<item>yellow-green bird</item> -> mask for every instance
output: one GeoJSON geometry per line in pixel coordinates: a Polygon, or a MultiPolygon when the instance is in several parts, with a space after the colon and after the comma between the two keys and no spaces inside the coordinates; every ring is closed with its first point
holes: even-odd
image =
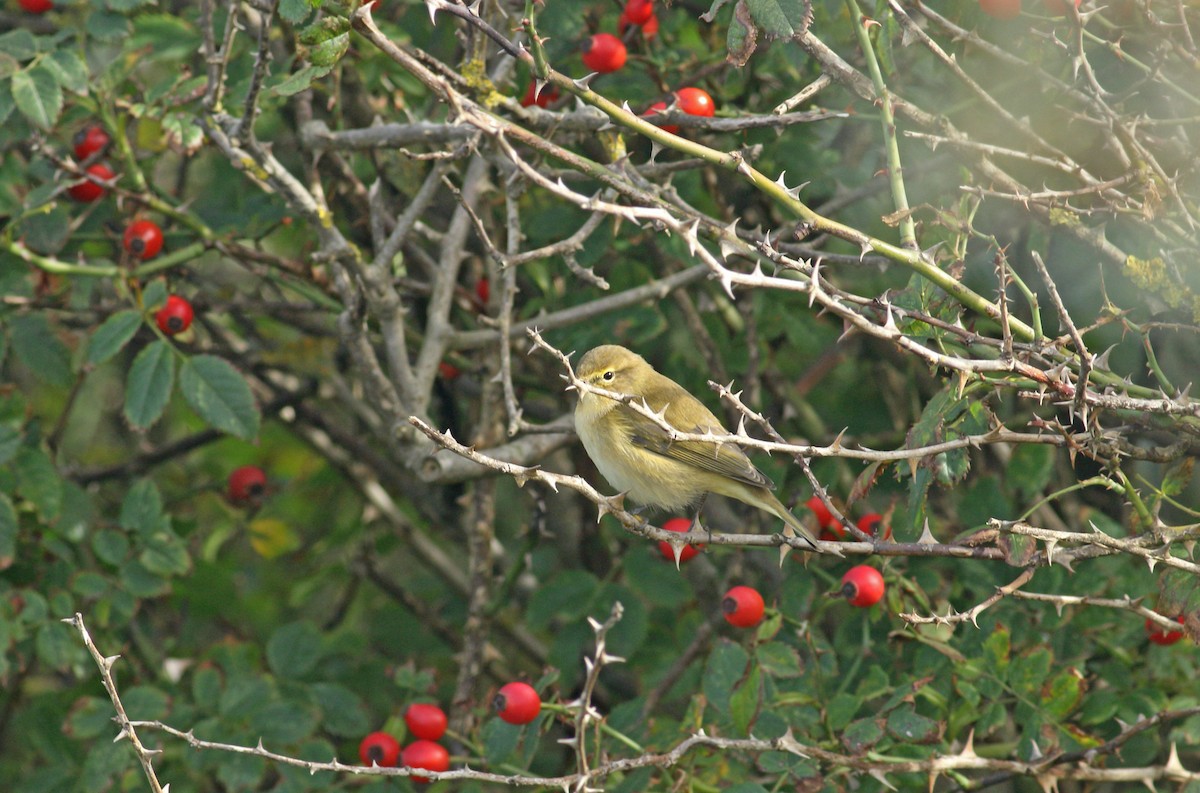
{"type": "MultiPolygon", "coordinates": [[[[574,417],[577,432],[590,458],[610,484],[638,503],[669,511],[679,511],[702,502],[709,492],[736,499],[779,517],[815,550],[819,550],[811,533],[772,493],[773,484],[735,444],[672,440],[663,428],[618,400],[581,389],[574,417]]],[[[680,432],[728,434],[718,418],[683,387],[655,370],[643,357],[619,345],[602,345],[587,352],[577,366],[576,378],[591,386],[644,400],[647,406],[680,432]]]]}

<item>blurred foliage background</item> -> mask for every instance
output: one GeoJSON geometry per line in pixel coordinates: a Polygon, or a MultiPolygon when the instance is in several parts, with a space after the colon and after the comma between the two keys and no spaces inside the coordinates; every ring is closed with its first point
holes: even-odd
{"type": "MultiPolygon", "coordinates": [[[[635,757],[587,783],[608,790],[1110,789],[1159,782],[1195,789],[1198,769],[1196,498],[1197,403],[1187,393],[1198,366],[1196,8],[1182,2],[1027,3],[1018,17],[975,3],[737,1],[656,3],[657,35],[629,25],[627,66],[583,85],[580,46],[595,32],[618,32],[619,3],[378,0],[370,16],[332,1],[224,2],[60,1],[40,16],[9,0],[0,11],[0,770],[15,791],[142,790],[147,784],[77,630],[61,621],[79,612],[113,672],[129,717],[310,761],[355,763],[362,735],[383,728],[404,741],[403,707],[436,701],[450,712],[454,768],[581,780],[580,748],[597,767],[635,757]],[[851,521],[879,512],[894,534],[804,560],[767,548],[716,544],[680,568],[582,495],[465,464],[410,427],[411,415],[490,455],[607,485],[570,434],[541,431],[573,409],[558,360],[529,348],[526,325],[567,354],[612,341],[635,349],[737,427],[740,413],[708,384],[728,384],[784,438],[825,451],[752,456],[798,515],[822,495],[851,521]],[[641,113],[685,85],[709,91],[718,115],[681,121],[679,136],[637,127],[641,113]],[[596,633],[616,602],[623,606],[592,701],[605,726],[576,736],[573,723],[596,633]],[[533,682],[553,706],[523,729],[488,712],[495,689],[512,678],[533,682]],[[844,570],[863,561],[882,569],[888,589],[880,605],[858,610],[836,596],[844,570]],[[734,630],[720,617],[721,595],[734,583],[758,587],[770,609],[758,629],[734,630]],[[141,263],[122,250],[121,235],[133,218],[153,218],[166,232],[163,255],[141,263]],[[225,477],[243,464],[262,467],[269,486],[252,506],[229,503],[225,477]],[[153,322],[168,293],[186,296],[197,312],[191,330],[169,338],[153,322]],[[99,201],[79,203],[65,192],[99,159],[118,174],[99,201]],[[562,96],[545,109],[518,104],[535,72],[535,50],[562,96]],[[1182,622],[1183,641],[1167,647],[1148,641],[1151,610],[1182,622]],[[112,139],[103,153],[74,158],[74,136],[94,124],[112,139]],[[700,731],[716,739],[756,739],[658,757],[700,731]],[[722,159],[731,151],[784,188],[781,195],[722,159]],[[942,453],[902,453],[969,436],[973,442],[942,453]],[[1037,334],[1006,331],[999,306],[1037,334]],[[1077,399],[1081,365],[1093,371],[1092,389],[1077,399]],[[968,290],[952,295],[932,280],[945,274],[968,290]],[[809,98],[787,113],[775,109],[809,86],[809,98]]],[[[221,749],[201,749],[146,725],[158,778],[181,791],[409,789],[409,780],[308,770],[221,749]]],[[[718,498],[705,507],[706,525],[725,533],[775,533],[774,523],[718,498]]],[[[502,788],[477,778],[434,787],[502,788]]]]}

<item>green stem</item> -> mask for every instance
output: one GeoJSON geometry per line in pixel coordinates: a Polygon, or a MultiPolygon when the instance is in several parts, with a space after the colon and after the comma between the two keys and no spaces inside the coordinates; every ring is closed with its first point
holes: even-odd
{"type": "Polygon", "coordinates": [[[1018,520],[1025,521],[1038,509],[1042,506],[1055,500],[1068,493],[1084,489],[1091,486],[1101,486],[1111,490],[1122,490],[1119,486],[1108,478],[1097,476],[1078,482],[1049,494],[1034,504],[1019,516],[1018,520]]]}
{"type": "Polygon", "coordinates": [[[72,275],[98,277],[118,277],[122,271],[115,265],[102,266],[74,264],[41,255],[29,249],[23,243],[0,240],[0,249],[8,252],[23,260],[47,272],[58,275],[72,275]]]}
{"type": "Polygon", "coordinates": [[[903,215],[899,225],[902,246],[917,250],[915,227],[906,193],[896,131],[894,112],[889,90],[884,80],[869,33],[856,0],[844,0],[853,24],[881,107],[881,123],[887,160],[888,178],[894,204],[897,212],[903,215]]]}
{"type": "Polygon", "coordinates": [[[1165,393],[1171,396],[1175,396],[1178,392],[1158,363],[1149,335],[1143,335],[1143,343],[1147,356],[1147,362],[1149,368],[1165,393]]]}

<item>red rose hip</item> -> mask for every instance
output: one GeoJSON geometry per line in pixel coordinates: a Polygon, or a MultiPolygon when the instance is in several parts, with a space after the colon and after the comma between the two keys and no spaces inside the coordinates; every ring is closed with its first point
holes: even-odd
{"type": "Polygon", "coordinates": [[[124,234],[124,248],[131,255],[142,260],[146,260],[154,257],[161,251],[163,244],[163,234],[161,229],[154,221],[144,220],[138,220],[128,226],[124,234]]]}
{"type": "Polygon", "coordinates": [[[722,601],[722,611],[727,622],[736,627],[747,628],[755,626],[762,620],[765,609],[765,603],[760,593],[754,588],[747,586],[735,586],[728,591],[722,601]]]}
{"type": "MultiPolygon", "coordinates": [[[[661,528],[667,531],[685,533],[689,531],[692,524],[691,520],[681,517],[677,517],[666,521],[661,528]]],[[[680,553],[679,558],[680,563],[686,562],[695,557],[704,546],[688,544],[684,546],[680,553]]],[[[674,562],[676,557],[672,545],[666,541],[659,541],[659,550],[664,559],[674,562]]]]}
{"type": "Polygon", "coordinates": [[[628,0],[623,9],[623,15],[628,22],[641,26],[648,22],[654,14],[653,5],[653,0],[628,0]]]}
{"type": "Polygon", "coordinates": [[[259,501],[266,490],[266,476],[263,470],[257,466],[249,465],[236,468],[228,477],[226,494],[229,501],[236,506],[243,506],[259,501]]]}
{"type": "Polygon", "coordinates": [[[509,724],[521,725],[529,723],[537,717],[541,709],[541,702],[540,697],[534,688],[526,683],[517,681],[506,684],[498,692],[493,700],[493,708],[501,719],[509,724]]]}
{"type": "Polygon", "coordinates": [[[156,323],[161,331],[169,337],[185,331],[190,327],[194,316],[193,308],[187,300],[177,295],[172,295],[167,298],[166,304],[155,315],[156,323]]]}
{"type": "Polygon", "coordinates": [[[439,740],[446,732],[448,721],[446,713],[437,705],[424,703],[416,703],[408,707],[404,714],[404,719],[409,731],[415,738],[433,741],[439,740]]]}
{"type": "MultiPolygon", "coordinates": [[[[1175,644],[1183,638],[1183,633],[1179,631],[1175,631],[1167,630],[1148,617],[1145,622],[1145,629],[1149,640],[1153,643],[1163,646],[1167,646],[1175,644]]],[[[1180,615],[1174,618],[1178,622],[1182,624],[1184,621],[1184,616],[1180,615]]]]}
{"type": "MultiPolygon", "coordinates": [[[[84,179],[70,186],[67,191],[71,198],[82,203],[90,203],[98,200],[104,196],[107,191],[105,187],[90,179],[84,179]]],[[[115,174],[106,164],[98,163],[87,167],[86,173],[98,180],[107,181],[115,178],[115,174]]]]}
{"type": "Polygon", "coordinates": [[[595,72],[606,73],[617,71],[623,67],[627,58],[627,47],[618,37],[608,33],[599,33],[591,37],[585,47],[582,57],[585,66],[595,72]]]}
{"type": "Polygon", "coordinates": [[[841,595],[847,598],[851,605],[862,608],[868,607],[878,602],[883,597],[885,586],[882,574],[874,568],[866,565],[859,565],[851,568],[843,577],[841,595]]]}
{"type": "Polygon", "coordinates": [[[711,96],[702,89],[694,87],[685,87],[676,92],[677,101],[680,109],[687,114],[706,117],[712,117],[715,112],[715,103],[711,96]]]}
{"type": "Polygon", "coordinates": [[[364,737],[359,746],[359,756],[364,766],[377,765],[381,767],[394,767],[400,755],[400,747],[395,738],[384,732],[373,732],[364,737]]]}
{"type": "Polygon", "coordinates": [[[109,145],[111,139],[107,132],[100,125],[92,124],[79,131],[74,138],[74,153],[77,160],[81,161],[85,160],[93,154],[103,150],[109,145]]]}
{"type": "MultiPolygon", "coordinates": [[[[448,771],[450,763],[449,752],[441,745],[432,741],[423,739],[415,741],[404,748],[401,753],[400,758],[401,765],[411,768],[437,772],[448,771]]],[[[430,778],[414,775],[410,778],[416,783],[428,783],[430,778]]]]}

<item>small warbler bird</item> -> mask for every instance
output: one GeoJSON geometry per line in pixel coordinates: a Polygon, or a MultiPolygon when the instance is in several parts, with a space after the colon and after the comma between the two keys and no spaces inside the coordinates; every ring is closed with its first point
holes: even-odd
{"type": "MultiPolygon", "coordinates": [[[[701,503],[708,493],[734,498],[776,516],[818,551],[813,535],[772,493],[773,484],[735,444],[672,440],[666,431],[649,418],[615,399],[581,389],[574,416],[577,432],[590,458],[609,483],[638,503],[674,512],[701,503]]],[[[619,345],[602,345],[591,350],[580,360],[576,378],[591,386],[632,397],[663,416],[666,422],[681,432],[728,434],[717,417],[681,386],[655,370],[643,357],[619,345]]]]}

